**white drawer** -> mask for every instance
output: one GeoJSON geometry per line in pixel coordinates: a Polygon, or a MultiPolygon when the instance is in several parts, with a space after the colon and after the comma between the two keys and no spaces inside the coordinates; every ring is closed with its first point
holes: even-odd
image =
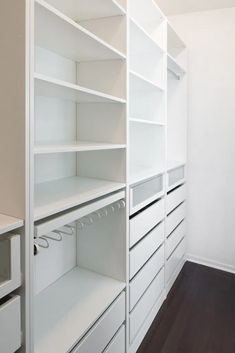
{"type": "Polygon", "coordinates": [[[141,183],[130,188],[130,214],[132,214],[136,212],[142,208],[146,206],[155,200],[163,195],[163,175],[160,175],[155,177],[141,183]]]}
{"type": "Polygon", "coordinates": [[[187,186],[183,185],[181,186],[167,194],[166,201],[166,206],[167,214],[168,214],[184,201],[185,201],[186,197],[186,187],[187,186]]]}
{"type": "Polygon", "coordinates": [[[137,334],[151,310],[154,305],[161,294],[164,288],[164,269],[162,269],[152,283],[138,303],[130,315],[130,343],[131,343],[137,334]]]}
{"type": "Polygon", "coordinates": [[[130,220],[130,247],[131,247],[143,237],[161,221],[164,217],[164,200],[162,199],[160,200],[137,215],[130,220]]]}
{"type": "Polygon", "coordinates": [[[125,325],[123,325],[110,343],[109,345],[104,352],[105,353],[125,353],[126,349],[125,351],[125,325]]]}
{"type": "Polygon", "coordinates": [[[185,252],[185,238],[184,238],[172,254],[166,263],[166,277],[167,283],[171,278],[171,277],[174,273],[184,256],[185,252]]]}
{"type": "Polygon", "coordinates": [[[125,293],[122,293],[118,298],[104,314],[93,327],[88,333],[77,347],[73,351],[73,353],[102,353],[123,323],[125,319],[125,293]]]}
{"type": "Polygon", "coordinates": [[[20,302],[20,296],[10,296],[0,300],[0,353],[13,353],[20,348],[21,344],[21,325],[20,302]]]}
{"type": "Polygon", "coordinates": [[[170,234],[185,217],[185,202],[184,202],[173,211],[172,212],[172,213],[167,216],[166,223],[166,232],[167,236],[170,234]]]}
{"type": "Polygon", "coordinates": [[[0,299],[9,294],[21,285],[21,275],[20,252],[20,235],[7,235],[0,238],[0,299]]]}
{"type": "Polygon", "coordinates": [[[185,166],[180,166],[180,167],[173,169],[168,172],[168,190],[169,190],[184,182],[185,178],[185,166]]]}
{"type": "Polygon", "coordinates": [[[156,227],[143,239],[132,249],[130,251],[130,280],[135,275],[148,260],[154,253],[163,242],[164,240],[164,223],[161,223],[156,227]]]}
{"type": "Polygon", "coordinates": [[[178,226],[170,235],[167,239],[166,242],[166,257],[169,258],[170,256],[176,248],[185,235],[185,220],[178,225],[178,226]]]}
{"type": "Polygon", "coordinates": [[[130,311],[132,310],[138,301],[142,296],[157,274],[163,266],[164,264],[164,246],[162,245],[150,259],[146,264],[131,282],[130,285],[130,311]]]}

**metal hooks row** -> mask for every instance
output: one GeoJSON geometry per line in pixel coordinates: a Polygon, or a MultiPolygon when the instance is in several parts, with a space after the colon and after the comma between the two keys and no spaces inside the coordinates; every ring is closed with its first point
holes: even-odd
{"type": "MultiPolygon", "coordinates": [[[[35,239],[34,248],[34,253],[36,256],[39,252],[39,248],[48,249],[50,245],[49,241],[54,241],[59,242],[63,240],[63,236],[72,236],[75,234],[76,226],[70,225],[66,225],[61,229],[55,230],[46,235],[41,236],[35,239]]],[[[77,229],[80,230],[87,226],[94,225],[95,221],[114,213],[126,207],[126,203],[123,199],[110,205],[92,213],[89,215],[84,217],[77,221],[77,229]]]]}
{"type": "Polygon", "coordinates": [[[88,216],[83,217],[82,219],[77,222],[77,227],[80,231],[81,230],[86,226],[93,225],[98,218],[98,220],[104,217],[106,217],[110,214],[114,213],[119,210],[125,208],[126,204],[124,200],[121,200],[117,202],[99,210],[92,213],[88,216]]]}

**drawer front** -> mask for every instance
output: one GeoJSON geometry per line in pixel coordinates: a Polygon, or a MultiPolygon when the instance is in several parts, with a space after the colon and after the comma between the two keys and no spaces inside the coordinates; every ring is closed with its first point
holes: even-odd
{"type": "Polygon", "coordinates": [[[130,309],[131,311],[144,293],[164,264],[164,246],[162,245],[157,251],[150,259],[143,268],[131,282],[130,285],[130,309]]]}
{"type": "Polygon", "coordinates": [[[137,215],[130,220],[130,247],[131,247],[143,237],[161,221],[164,217],[164,200],[162,199],[137,215]]]}
{"type": "Polygon", "coordinates": [[[156,227],[130,251],[130,279],[135,275],[148,260],[154,253],[163,242],[164,240],[164,223],[161,223],[156,227]]]}
{"type": "Polygon", "coordinates": [[[20,235],[9,235],[1,238],[0,241],[0,299],[9,294],[21,285],[21,278],[20,247],[20,235]]]}
{"type": "Polygon", "coordinates": [[[130,188],[130,213],[132,214],[144,207],[158,198],[163,194],[163,176],[161,175],[150,179],[144,182],[130,188]]]}
{"type": "Polygon", "coordinates": [[[123,325],[110,343],[106,350],[105,349],[104,353],[125,353],[126,349],[125,351],[125,325],[123,325]]]}
{"type": "Polygon", "coordinates": [[[167,239],[166,242],[166,254],[167,260],[176,248],[185,235],[185,230],[186,226],[185,225],[185,220],[178,225],[178,226],[170,235],[167,239]]]}
{"type": "Polygon", "coordinates": [[[123,323],[125,319],[125,293],[122,293],[119,297],[106,312],[99,320],[81,342],[73,351],[73,353],[102,353],[123,323]]]}
{"type": "Polygon", "coordinates": [[[0,352],[5,353],[13,353],[20,348],[21,344],[21,325],[20,302],[20,296],[15,296],[13,297],[9,297],[7,301],[3,300],[0,301],[0,352]]]}
{"type": "Polygon", "coordinates": [[[171,233],[179,224],[185,217],[185,201],[184,203],[177,207],[171,214],[167,216],[166,223],[166,230],[167,236],[171,234],[171,233]]]}
{"type": "Polygon", "coordinates": [[[184,256],[185,252],[185,238],[184,238],[172,254],[170,258],[168,260],[166,264],[166,275],[167,283],[171,278],[171,277],[174,273],[184,256]]]}
{"type": "Polygon", "coordinates": [[[148,289],[138,303],[130,315],[130,342],[131,344],[138,332],[157,300],[160,296],[164,288],[164,269],[162,269],[152,283],[148,289]]]}
{"type": "Polygon", "coordinates": [[[168,189],[171,189],[175,187],[184,181],[185,177],[185,166],[181,166],[179,167],[174,169],[168,172],[168,189]]]}
{"type": "Polygon", "coordinates": [[[182,185],[168,194],[166,198],[166,206],[167,214],[168,214],[172,211],[186,199],[186,186],[184,185],[182,185]]]}

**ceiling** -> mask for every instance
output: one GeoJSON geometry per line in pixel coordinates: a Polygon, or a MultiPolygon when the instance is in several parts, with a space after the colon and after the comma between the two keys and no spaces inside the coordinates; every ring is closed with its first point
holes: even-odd
{"type": "Polygon", "coordinates": [[[235,7],[235,0],[155,0],[159,6],[162,10],[167,16],[180,14],[189,12],[193,12],[210,10],[222,8],[226,8],[235,7]]]}

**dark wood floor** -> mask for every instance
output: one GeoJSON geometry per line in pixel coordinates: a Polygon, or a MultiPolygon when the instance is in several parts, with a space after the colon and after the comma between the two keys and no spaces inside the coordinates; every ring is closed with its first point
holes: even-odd
{"type": "Polygon", "coordinates": [[[171,292],[167,300],[149,331],[138,352],[139,353],[235,353],[235,275],[230,274],[191,263],[186,263],[171,292]]]}

